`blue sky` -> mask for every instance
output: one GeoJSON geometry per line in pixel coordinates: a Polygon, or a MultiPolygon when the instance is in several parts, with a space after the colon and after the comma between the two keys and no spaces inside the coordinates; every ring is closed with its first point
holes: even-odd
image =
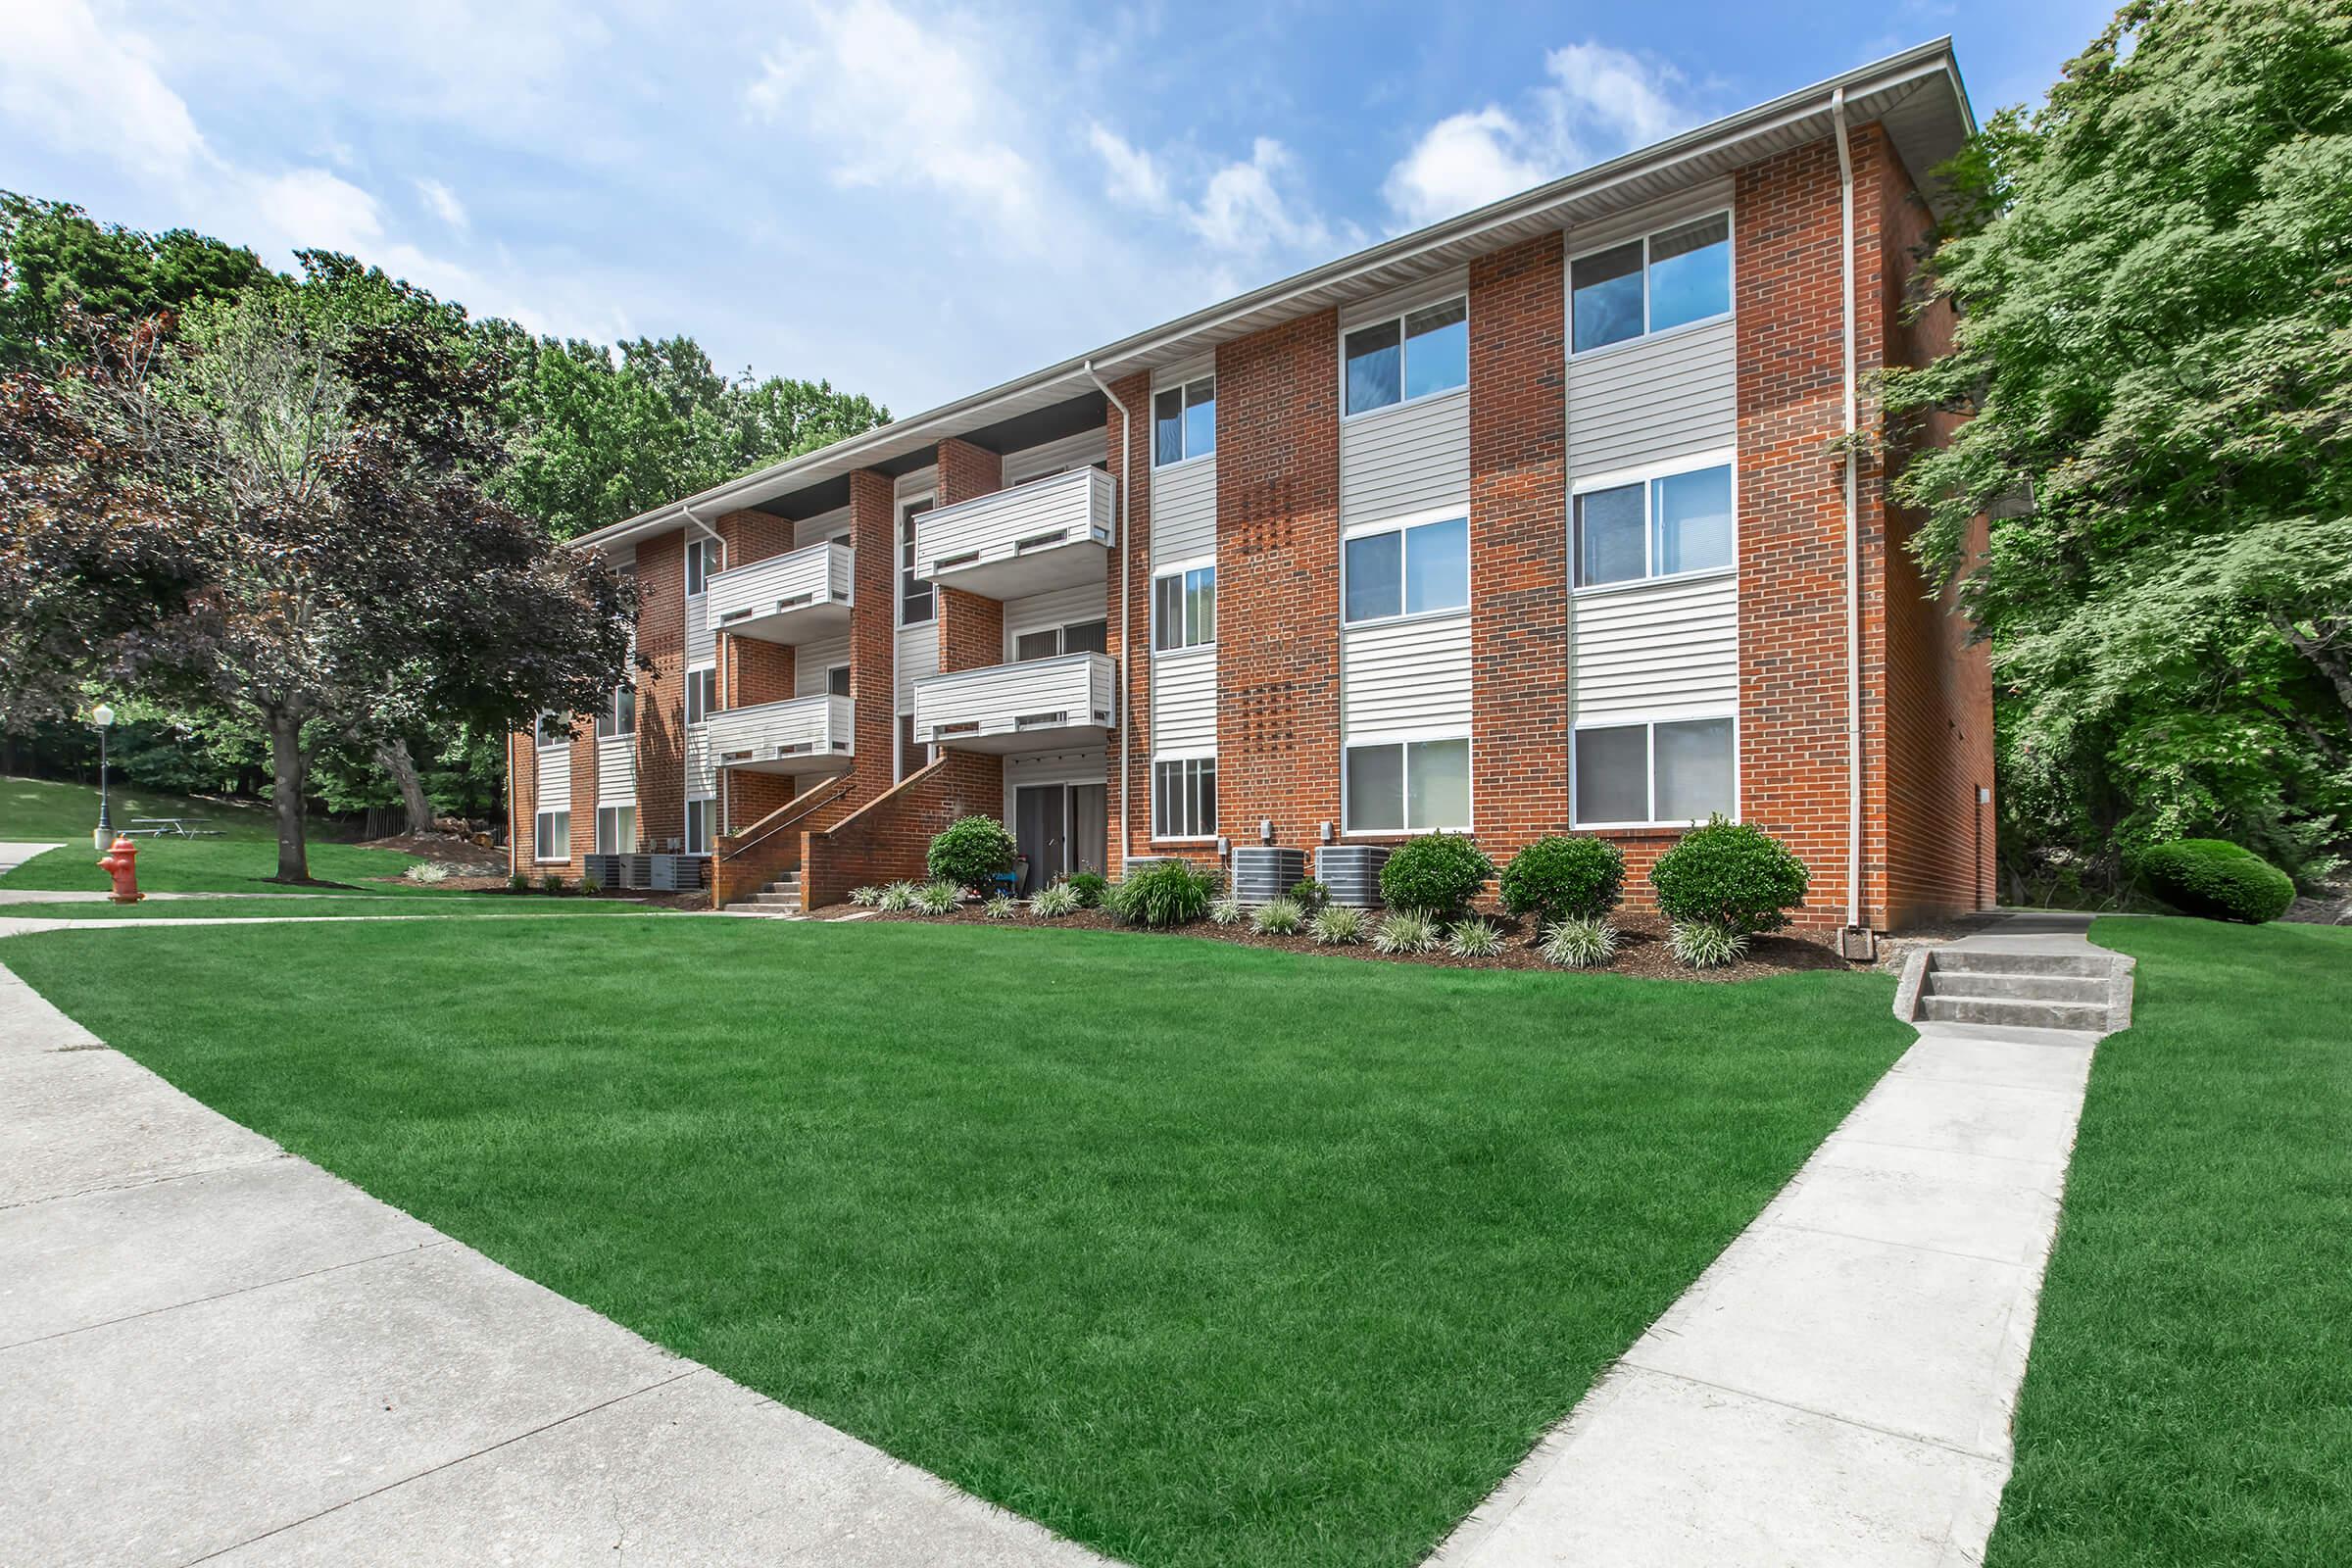
{"type": "Polygon", "coordinates": [[[722,368],[827,378],[910,414],[1354,248],[1949,31],[1980,113],[2035,95],[2112,8],[2077,0],[1850,3],[1446,6],[1306,4],[937,6],[926,0],[794,0],[683,7],[578,0],[401,0],[387,6],[0,0],[0,187],[81,203],[99,218],[150,228],[189,226],[249,244],[282,266],[295,244],[347,249],[472,308],[571,336],[695,334],[722,368]]]}

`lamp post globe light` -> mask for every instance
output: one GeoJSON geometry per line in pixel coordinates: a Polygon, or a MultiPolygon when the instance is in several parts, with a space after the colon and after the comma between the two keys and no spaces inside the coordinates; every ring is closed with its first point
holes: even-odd
{"type": "Polygon", "coordinates": [[[109,801],[107,735],[116,715],[110,705],[101,703],[91,710],[90,719],[100,736],[101,756],[101,794],[98,823],[93,833],[93,847],[103,852],[108,849],[111,837],[111,824],[109,801]]]}

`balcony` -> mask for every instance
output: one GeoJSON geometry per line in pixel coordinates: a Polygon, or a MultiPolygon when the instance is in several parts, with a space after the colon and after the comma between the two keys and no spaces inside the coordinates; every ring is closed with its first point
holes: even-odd
{"type": "Polygon", "coordinates": [[[843,543],[828,541],[713,574],[707,580],[706,611],[710,630],[790,645],[843,634],[849,626],[853,598],[853,551],[843,543]]]}
{"type": "Polygon", "coordinates": [[[1000,600],[1103,581],[1108,550],[1115,540],[1115,482],[1101,468],[1087,467],[1044,478],[922,514],[917,524],[914,569],[918,578],[1000,600]]]}
{"type": "Polygon", "coordinates": [[[1103,654],[1084,653],[922,677],[914,683],[913,730],[916,742],[999,755],[1101,743],[1116,720],[1116,662],[1103,654]]]}
{"type": "Polygon", "coordinates": [[[851,698],[823,694],[750,707],[715,710],[709,716],[707,741],[710,756],[717,766],[775,773],[797,774],[846,771],[852,765],[854,710],[851,698]]]}

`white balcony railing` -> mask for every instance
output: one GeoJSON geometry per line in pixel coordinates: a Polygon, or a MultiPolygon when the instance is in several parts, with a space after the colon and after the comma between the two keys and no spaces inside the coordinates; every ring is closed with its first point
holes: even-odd
{"type": "Polygon", "coordinates": [[[839,635],[848,625],[853,599],[854,552],[844,543],[827,541],[710,575],[704,599],[709,624],[713,631],[782,643],[796,643],[839,635]]]}
{"type": "Polygon", "coordinates": [[[717,766],[792,774],[846,770],[851,765],[854,728],[851,698],[822,694],[744,708],[719,710],[710,715],[706,738],[710,758],[717,766]]]}
{"type": "Polygon", "coordinates": [[[1040,479],[922,514],[916,526],[915,568],[916,576],[1000,600],[1104,580],[1108,549],[1115,541],[1115,481],[1102,469],[1090,466],[1040,479]]]}
{"type": "Polygon", "coordinates": [[[913,729],[916,742],[977,752],[1003,754],[1100,742],[1116,721],[1116,662],[1104,654],[1085,653],[926,676],[914,682],[913,729]]]}

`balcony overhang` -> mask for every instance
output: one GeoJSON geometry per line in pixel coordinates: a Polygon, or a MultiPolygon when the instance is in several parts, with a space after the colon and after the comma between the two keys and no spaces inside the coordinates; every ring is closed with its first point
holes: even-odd
{"type": "Polygon", "coordinates": [[[1115,534],[1115,481],[1101,468],[1087,467],[1044,478],[923,514],[917,523],[915,574],[937,584],[1001,600],[1104,581],[1115,534]]]}
{"type": "Polygon", "coordinates": [[[829,541],[711,575],[704,602],[710,631],[791,645],[846,634],[854,606],[854,554],[847,545],[829,541]]]}
{"type": "Polygon", "coordinates": [[[711,760],[718,769],[797,775],[846,772],[854,763],[852,699],[822,694],[741,709],[721,710],[711,714],[706,739],[711,760]]]}
{"type": "Polygon", "coordinates": [[[1102,745],[1116,723],[1116,662],[1107,656],[1089,653],[922,677],[915,682],[913,731],[916,742],[986,755],[1011,755],[1102,745]]]}

